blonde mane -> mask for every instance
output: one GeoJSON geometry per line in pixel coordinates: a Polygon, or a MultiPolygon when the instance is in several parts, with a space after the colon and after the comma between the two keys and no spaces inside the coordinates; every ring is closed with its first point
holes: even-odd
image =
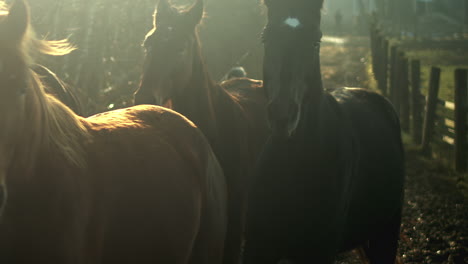
{"type": "Polygon", "coordinates": [[[88,131],[84,124],[83,119],[77,115],[55,97],[46,93],[40,78],[34,71],[30,70],[32,78],[32,90],[30,96],[31,100],[27,106],[33,108],[26,112],[31,113],[31,120],[26,123],[32,126],[30,130],[35,132],[40,138],[36,139],[40,143],[37,150],[57,151],[59,155],[72,164],[80,168],[86,167],[85,149],[85,145],[88,141],[90,136],[88,131]]]}
{"type": "Polygon", "coordinates": [[[6,3],[4,1],[0,1],[0,17],[7,15],[8,15],[8,9],[6,3]]]}
{"type": "MultiPolygon", "coordinates": [[[[25,117],[22,141],[15,153],[17,154],[15,167],[27,171],[33,170],[40,155],[49,156],[53,154],[61,158],[73,165],[80,168],[86,168],[85,145],[90,136],[88,131],[84,124],[84,120],[53,96],[47,94],[44,90],[44,86],[39,77],[31,68],[36,55],[43,54],[57,56],[68,54],[75,49],[67,40],[49,41],[36,38],[34,33],[29,25],[28,29],[23,37],[22,44],[17,46],[17,52],[29,68],[30,80],[30,87],[27,91],[25,99],[25,117]]],[[[0,21],[9,14],[4,2],[0,2],[0,21]]],[[[53,162],[63,162],[60,159],[53,162]]]]}

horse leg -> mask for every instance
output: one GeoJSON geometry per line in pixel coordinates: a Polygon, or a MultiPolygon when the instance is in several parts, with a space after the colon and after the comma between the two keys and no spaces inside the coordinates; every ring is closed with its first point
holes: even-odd
{"type": "Polygon", "coordinates": [[[368,241],[368,245],[364,246],[364,250],[368,259],[370,264],[395,264],[397,257],[398,242],[399,238],[401,219],[401,211],[393,217],[389,224],[383,227],[380,232],[379,232],[368,241]]]}
{"type": "Polygon", "coordinates": [[[245,203],[243,203],[241,196],[230,195],[230,199],[228,202],[229,206],[228,221],[227,231],[225,243],[224,257],[223,264],[239,264],[240,262],[242,244],[242,240],[244,233],[245,203]]]}
{"type": "Polygon", "coordinates": [[[218,264],[222,263],[224,247],[224,242],[226,230],[225,217],[220,217],[217,212],[211,212],[206,208],[202,215],[199,232],[195,241],[189,264],[205,264],[207,263],[218,264]]]}

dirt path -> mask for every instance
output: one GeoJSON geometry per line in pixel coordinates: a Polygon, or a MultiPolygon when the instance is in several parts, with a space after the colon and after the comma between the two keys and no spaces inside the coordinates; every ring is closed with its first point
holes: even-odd
{"type": "Polygon", "coordinates": [[[321,66],[324,85],[327,89],[346,86],[349,87],[369,87],[369,82],[367,70],[369,46],[368,38],[360,37],[342,37],[324,36],[322,40],[321,51],[321,66]]]}

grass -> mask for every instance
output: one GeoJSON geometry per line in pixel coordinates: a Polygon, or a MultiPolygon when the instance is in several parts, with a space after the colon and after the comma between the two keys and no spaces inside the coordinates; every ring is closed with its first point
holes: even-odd
{"type": "MultiPolygon", "coordinates": [[[[410,50],[406,51],[406,54],[409,59],[417,59],[421,61],[421,92],[427,96],[430,76],[431,67],[439,67],[441,70],[439,94],[440,99],[453,102],[455,97],[455,86],[454,73],[456,69],[461,68],[468,69],[468,51],[464,50],[441,50],[420,49],[416,50],[410,50]]],[[[453,161],[448,161],[442,157],[444,155],[440,155],[436,160],[432,159],[430,162],[438,164],[436,165],[444,168],[443,170],[451,177],[444,177],[446,180],[450,180],[454,186],[455,184],[465,198],[468,198],[468,188],[467,175],[455,173],[451,167],[453,161]]]]}
{"type": "MultiPolygon", "coordinates": [[[[434,50],[422,49],[420,50],[409,50],[405,51],[406,55],[409,59],[417,59],[421,61],[421,92],[426,96],[428,90],[431,67],[439,67],[441,70],[439,94],[439,99],[454,102],[454,73],[455,69],[462,68],[468,69],[468,51],[444,50],[434,50]]],[[[450,182],[453,187],[454,184],[467,200],[468,198],[468,173],[462,174],[456,173],[452,168],[453,160],[447,160],[440,155],[436,155],[435,159],[426,159],[420,155],[420,158],[428,165],[439,167],[440,170],[444,172],[441,177],[446,181],[450,182]]],[[[420,152],[420,146],[416,146],[409,134],[403,133],[403,142],[407,150],[411,152],[420,152]]],[[[378,92],[377,83],[373,77],[372,64],[368,63],[366,70],[369,77],[367,87],[378,92]]],[[[370,50],[367,56],[369,62],[371,62],[370,50]]]]}
{"type": "Polygon", "coordinates": [[[405,146],[405,150],[407,158],[407,162],[410,162],[411,169],[421,170],[418,174],[423,174],[431,177],[433,181],[437,181],[440,188],[446,188],[445,192],[451,192],[456,190],[468,201],[468,180],[467,173],[457,173],[448,161],[440,158],[426,157],[421,154],[421,147],[413,144],[408,138],[405,141],[405,133],[403,136],[403,141],[405,146]]]}
{"type": "Polygon", "coordinates": [[[468,69],[468,52],[466,51],[433,50],[410,50],[405,53],[409,59],[417,59],[421,61],[421,86],[423,94],[427,94],[429,83],[431,67],[439,67],[441,70],[439,94],[440,99],[453,102],[454,100],[454,73],[455,69],[462,68],[468,69]]]}

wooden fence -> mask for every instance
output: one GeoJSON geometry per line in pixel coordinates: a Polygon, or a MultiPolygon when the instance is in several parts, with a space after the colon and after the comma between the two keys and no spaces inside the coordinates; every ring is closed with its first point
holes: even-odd
{"type": "Polygon", "coordinates": [[[453,161],[458,172],[466,172],[468,161],[468,146],[467,142],[468,130],[468,82],[467,78],[468,70],[464,69],[456,69],[454,73],[455,93],[453,101],[446,101],[439,99],[439,93],[441,69],[436,67],[431,67],[430,77],[427,85],[428,89],[427,95],[423,95],[421,91],[422,86],[421,75],[421,64],[419,60],[409,60],[403,49],[395,45],[391,45],[389,40],[375,27],[371,27],[370,37],[371,41],[372,67],[378,88],[393,104],[400,117],[402,131],[410,134],[415,144],[421,145],[423,153],[431,155],[436,147],[445,158],[453,161]]]}

